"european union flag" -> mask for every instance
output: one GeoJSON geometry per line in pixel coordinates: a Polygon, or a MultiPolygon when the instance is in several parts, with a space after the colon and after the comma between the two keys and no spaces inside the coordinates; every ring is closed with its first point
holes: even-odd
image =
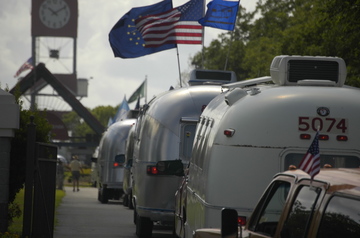
{"type": "Polygon", "coordinates": [[[133,8],[120,19],[114,26],[111,30],[109,34],[109,41],[113,51],[115,57],[126,58],[135,58],[165,50],[175,48],[177,44],[166,44],[158,47],[144,48],[145,42],[135,26],[135,20],[142,17],[149,15],[156,14],[167,11],[172,9],[172,0],[165,0],[158,3],[149,6],[133,8]]]}
{"type": "Polygon", "coordinates": [[[240,1],[234,1],[214,0],[207,4],[208,9],[204,18],[201,18],[198,22],[203,26],[207,26],[231,31],[234,30],[236,18],[240,1]]]}

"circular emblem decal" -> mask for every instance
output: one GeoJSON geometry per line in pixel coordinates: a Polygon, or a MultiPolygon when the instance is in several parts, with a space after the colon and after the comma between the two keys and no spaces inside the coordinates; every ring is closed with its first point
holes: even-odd
{"type": "Polygon", "coordinates": [[[319,107],[317,110],[318,115],[323,116],[328,116],[330,114],[330,110],[326,107],[319,107]]]}

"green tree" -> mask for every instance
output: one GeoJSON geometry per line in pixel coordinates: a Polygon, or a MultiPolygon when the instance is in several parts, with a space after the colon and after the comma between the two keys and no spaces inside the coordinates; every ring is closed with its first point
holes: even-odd
{"type": "Polygon", "coordinates": [[[247,73],[246,78],[242,79],[250,78],[254,78],[269,75],[269,67],[275,55],[279,55],[280,50],[279,49],[279,43],[278,43],[270,38],[266,37],[262,37],[251,41],[247,44],[245,56],[242,64],[247,73]]]}
{"type": "Polygon", "coordinates": [[[348,72],[347,77],[347,84],[358,87],[360,87],[360,46],[359,42],[360,32],[360,0],[329,0],[322,4],[318,0],[318,6],[321,17],[321,29],[323,29],[321,36],[323,43],[322,45],[324,52],[330,55],[342,57],[345,60],[348,72]]]}
{"type": "Polygon", "coordinates": [[[246,78],[247,74],[246,70],[241,66],[243,65],[238,62],[242,62],[245,54],[245,43],[248,39],[249,34],[248,30],[249,28],[249,24],[253,16],[251,14],[247,13],[245,9],[240,6],[238,14],[237,23],[234,32],[223,33],[219,35],[219,39],[214,40],[211,42],[209,47],[204,47],[203,51],[195,54],[191,60],[191,64],[196,68],[201,68],[217,70],[230,70],[235,72],[237,76],[242,78],[246,78]],[[240,17],[238,17],[242,15],[244,20],[240,22],[240,17]]]}
{"type": "MultiPolygon", "coordinates": [[[[88,134],[94,134],[93,130],[89,127],[85,121],[74,111],[71,111],[63,116],[63,121],[67,127],[68,129],[72,131],[72,136],[75,137],[85,137],[87,133],[88,134]]],[[[105,127],[107,127],[108,122],[109,118],[115,116],[117,107],[107,106],[98,106],[91,110],[90,111],[99,122],[105,127]]]]}
{"type": "MultiPolygon", "coordinates": [[[[259,0],[254,12],[247,13],[245,9],[240,7],[234,32],[221,34],[218,39],[213,40],[208,47],[204,47],[204,68],[224,69],[224,64],[228,59],[229,65],[227,69],[235,71],[239,80],[268,75],[271,61],[275,55],[312,55],[335,56],[343,58],[347,65],[347,84],[360,87],[360,46],[359,41],[360,29],[360,0],[330,0],[326,1],[314,0],[259,0]]],[[[191,63],[196,67],[201,67],[202,57],[200,52],[193,57],[191,63]]]]}
{"type": "Polygon", "coordinates": [[[9,194],[8,198],[9,204],[9,218],[11,223],[14,214],[11,214],[13,202],[17,193],[24,187],[26,170],[27,146],[27,142],[28,124],[31,122],[30,117],[34,116],[34,122],[36,126],[36,142],[49,143],[50,139],[50,134],[52,127],[48,122],[45,115],[45,112],[42,112],[35,109],[34,111],[24,110],[22,106],[22,103],[19,98],[21,93],[15,93],[16,102],[20,107],[20,122],[19,129],[15,130],[15,136],[11,139],[10,162],[9,185],[9,194]]]}
{"type": "Polygon", "coordinates": [[[267,37],[276,40],[280,40],[283,36],[283,31],[289,27],[289,20],[292,16],[295,6],[294,0],[285,0],[281,1],[277,0],[268,0],[263,3],[262,4],[263,0],[259,0],[253,16],[258,15],[262,16],[256,19],[255,19],[250,30],[249,41],[250,41],[264,37],[267,37]]]}
{"type": "Polygon", "coordinates": [[[14,200],[16,193],[22,188],[25,181],[26,156],[28,125],[30,122],[30,117],[34,115],[34,123],[36,126],[36,142],[50,143],[50,133],[52,126],[48,122],[46,118],[45,112],[37,111],[38,110],[33,111],[25,110],[21,109],[20,114],[20,124],[19,129],[15,131],[15,135],[11,142],[10,163],[10,180],[9,188],[10,186],[9,199],[10,204],[14,200]]]}

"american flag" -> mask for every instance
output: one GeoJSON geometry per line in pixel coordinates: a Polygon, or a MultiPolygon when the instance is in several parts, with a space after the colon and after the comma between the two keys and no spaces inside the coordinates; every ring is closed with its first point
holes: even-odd
{"type": "Polygon", "coordinates": [[[317,131],[316,135],[306,154],[300,163],[299,168],[310,175],[313,180],[314,176],[318,174],[320,170],[320,160],[319,143],[318,141],[319,131],[317,131]]]}
{"type": "Polygon", "coordinates": [[[32,61],[32,57],[30,57],[18,70],[14,76],[14,78],[18,77],[22,72],[27,70],[28,69],[33,69],[32,61]]]}
{"type": "Polygon", "coordinates": [[[181,6],[162,13],[141,17],[135,21],[136,27],[141,34],[145,42],[145,47],[157,47],[166,44],[202,44],[203,28],[198,22],[199,19],[203,17],[204,11],[204,0],[192,0],[181,6]]]}

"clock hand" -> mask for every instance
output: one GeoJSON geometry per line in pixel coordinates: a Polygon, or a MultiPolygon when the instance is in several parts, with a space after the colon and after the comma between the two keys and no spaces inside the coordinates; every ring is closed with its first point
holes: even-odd
{"type": "Polygon", "coordinates": [[[65,6],[61,8],[54,12],[56,13],[56,14],[60,11],[66,8],[65,6]]]}
{"type": "Polygon", "coordinates": [[[52,9],[48,7],[47,9],[51,11],[52,13],[52,15],[57,15],[57,11],[55,11],[52,9]]]}

